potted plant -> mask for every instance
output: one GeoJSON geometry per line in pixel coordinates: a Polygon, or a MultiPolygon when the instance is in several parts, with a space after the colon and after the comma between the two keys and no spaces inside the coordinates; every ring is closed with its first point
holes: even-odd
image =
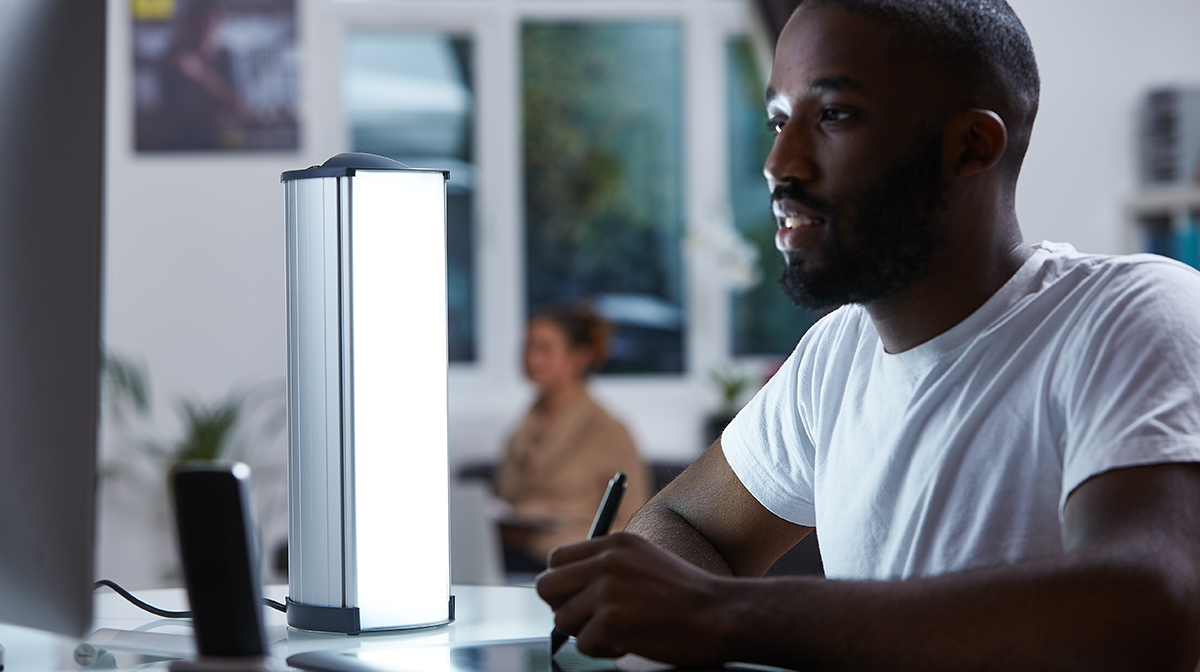
{"type": "Polygon", "coordinates": [[[750,379],[746,376],[727,370],[712,370],[710,377],[720,396],[720,405],[717,411],[708,415],[705,422],[704,431],[705,447],[710,445],[719,438],[724,429],[732,420],[739,409],[737,402],[741,394],[750,385],[750,379]]]}

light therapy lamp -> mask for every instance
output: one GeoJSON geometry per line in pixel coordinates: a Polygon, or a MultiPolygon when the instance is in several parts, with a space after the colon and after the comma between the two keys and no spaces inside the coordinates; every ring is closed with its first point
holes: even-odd
{"type": "Polygon", "coordinates": [[[367,154],[339,154],[318,167],[282,173],[287,202],[287,378],[289,501],[288,625],[304,629],[345,633],[425,627],[449,623],[455,616],[450,588],[447,425],[447,331],[445,239],[446,172],[412,169],[394,160],[367,154]]]}

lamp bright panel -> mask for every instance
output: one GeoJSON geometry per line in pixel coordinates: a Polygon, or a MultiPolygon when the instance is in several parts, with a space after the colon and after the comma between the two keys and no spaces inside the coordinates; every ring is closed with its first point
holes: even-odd
{"type": "Polygon", "coordinates": [[[445,178],[438,172],[358,171],[351,184],[350,289],[352,376],[352,424],[357,601],[363,630],[445,621],[449,612],[449,537],[447,423],[447,350],[445,220],[445,178]]]}

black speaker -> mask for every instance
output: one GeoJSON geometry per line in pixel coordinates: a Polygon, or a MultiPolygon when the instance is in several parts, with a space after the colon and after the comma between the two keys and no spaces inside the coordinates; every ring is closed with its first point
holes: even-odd
{"type": "Polygon", "coordinates": [[[244,463],[229,465],[200,464],[184,466],[173,477],[173,490],[180,554],[187,593],[192,612],[198,660],[172,662],[172,672],[198,672],[202,670],[261,670],[273,667],[269,658],[263,618],[263,598],[255,531],[249,511],[249,469],[244,463]]]}

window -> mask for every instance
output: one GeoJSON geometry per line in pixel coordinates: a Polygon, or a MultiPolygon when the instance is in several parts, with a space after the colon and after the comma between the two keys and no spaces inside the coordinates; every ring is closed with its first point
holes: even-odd
{"type": "Polygon", "coordinates": [[[346,38],[344,94],[352,151],[372,153],[393,158],[410,166],[449,169],[450,177],[447,187],[447,276],[450,361],[465,362],[476,359],[473,216],[474,177],[472,137],[474,106],[472,90],[470,40],[436,32],[351,32],[346,38]]]}
{"type": "Polygon", "coordinates": [[[311,153],[323,157],[352,149],[388,155],[413,165],[451,169],[451,188],[462,187],[459,214],[450,213],[451,366],[450,395],[452,461],[491,457],[530,397],[520,362],[526,319],[540,306],[588,301],[616,325],[612,361],[592,382],[591,391],[628,424],[642,447],[656,459],[691,459],[704,448],[703,418],[721,403],[710,373],[733,370],[757,381],[765,357],[789,352],[804,331],[806,315],[791,307],[778,289],[772,218],[760,169],[769,146],[763,111],[763,83],[751,45],[755,9],[748,0],[318,0],[305,32],[309,44],[330,45],[315,69],[324,85],[306,87],[313,116],[311,153]],[[735,293],[754,273],[751,247],[759,251],[761,284],[735,293]],[[342,96],[320,96],[324,90],[345,91],[342,96]]]}
{"type": "Polygon", "coordinates": [[[820,315],[815,312],[794,307],[778,287],[780,256],[775,247],[774,236],[777,227],[762,172],[763,165],[773,143],[772,132],[767,128],[763,102],[765,84],[751,41],[739,35],[726,42],[726,90],[729,149],[729,188],[731,207],[736,228],[758,250],[759,280],[754,287],[734,294],[732,313],[732,352],[735,356],[754,355],[785,355],[791,352],[800,338],[820,315]]]}
{"type": "Polygon", "coordinates": [[[526,284],[526,310],[553,305],[589,303],[615,327],[607,373],[678,373],[684,371],[685,315],[680,243],[683,227],[681,120],[682,59],[680,26],[673,22],[532,22],[523,24],[521,38],[526,284]]]}

